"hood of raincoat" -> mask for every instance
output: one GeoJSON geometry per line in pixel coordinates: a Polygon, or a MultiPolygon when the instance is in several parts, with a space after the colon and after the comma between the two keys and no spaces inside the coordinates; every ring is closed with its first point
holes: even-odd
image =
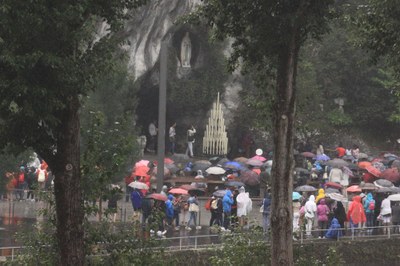
{"type": "Polygon", "coordinates": [[[174,198],[172,194],[169,194],[168,197],[168,199],[172,201],[174,198]]]}
{"type": "Polygon", "coordinates": [[[358,195],[353,197],[353,201],[360,203],[361,203],[361,198],[362,200],[361,196],[358,195]]]}
{"type": "Polygon", "coordinates": [[[368,198],[366,198],[368,201],[373,200],[373,196],[372,193],[368,193],[366,197],[368,198]]]}
{"type": "Polygon", "coordinates": [[[316,203],[318,203],[320,199],[321,200],[323,198],[325,198],[325,193],[324,188],[323,190],[322,188],[318,190],[318,194],[315,200],[316,203]]]}
{"type": "Polygon", "coordinates": [[[314,195],[310,195],[308,202],[309,201],[315,201],[315,196],[314,195]]]}

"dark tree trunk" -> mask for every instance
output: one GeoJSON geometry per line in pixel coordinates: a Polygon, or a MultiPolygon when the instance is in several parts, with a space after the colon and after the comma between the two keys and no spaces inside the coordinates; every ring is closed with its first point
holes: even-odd
{"type": "Polygon", "coordinates": [[[80,106],[78,98],[72,96],[69,100],[62,121],[62,129],[63,135],[59,136],[57,150],[56,158],[52,167],[55,177],[54,183],[55,187],[56,210],[57,218],[57,236],[59,247],[59,265],[73,265],[75,266],[84,265],[84,258],[85,254],[84,249],[83,209],[81,185],[80,174],[80,147],[79,143],[80,137],[80,121],[78,111],[80,106]]]}
{"type": "Polygon", "coordinates": [[[293,183],[292,178],[294,165],[293,150],[293,139],[294,135],[295,103],[296,94],[295,87],[295,81],[299,48],[299,42],[296,32],[294,27],[291,39],[286,46],[282,48],[279,57],[279,64],[277,76],[276,98],[274,103],[273,116],[273,124],[274,154],[272,172],[272,198],[271,209],[272,247],[272,265],[293,265],[292,230],[292,187],[293,183]]]}

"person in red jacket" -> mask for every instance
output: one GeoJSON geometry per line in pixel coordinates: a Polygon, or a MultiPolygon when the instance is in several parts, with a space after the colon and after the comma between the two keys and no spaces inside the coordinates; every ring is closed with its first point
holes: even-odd
{"type": "Polygon", "coordinates": [[[365,213],[364,208],[361,202],[362,197],[358,195],[353,197],[353,200],[349,207],[347,214],[347,220],[349,221],[352,232],[354,235],[355,228],[360,228],[362,224],[366,222],[366,217],[365,213]]]}

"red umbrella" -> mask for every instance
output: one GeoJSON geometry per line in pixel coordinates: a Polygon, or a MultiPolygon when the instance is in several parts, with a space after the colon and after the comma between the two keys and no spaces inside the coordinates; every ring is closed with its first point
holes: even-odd
{"type": "Polygon", "coordinates": [[[302,152],[301,155],[308,158],[314,158],[316,155],[314,153],[310,152],[302,152]]]}
{"type": "Polygon", "coordinates": [[[400,181],[400,174],[398,170],[398,168],[389,168],[387,169],[381,173],[381,177],[394,183],[400,181]]]}
{"type": "Polygon", "coordinates": [[[171,188],[173,189],[169,190],[169,193],[174,194],[188,194],[188,191],[182,188],[171,188]]]}
{"type": "Polygon", "coordinates": [[[362,192],[361,188],[357,185],[352,185],[354,186],[351,186],[347,188],[347,192],[362,192]]]}
{"type": "Polygon", "coordinates": [[[377,177],[368,172],[367,172],[363,174],[362,178],[365,183],[370,183],[374,182],[377,178],[377,177]]]}
{"type": "Polygon", "coordinates": [[[149,194],[151,195],[147,196],[153,199],[163,201],[167,201],[168,197],[167,199],[167,196],[164,195],[159,193],[152,193],[154,194],[149,194]]]}
{"type": "Polygon", "coordinates": [[[360,162],[358,163],[358,167],[364,169],[368,166],[371,166],[372,165],[371,162],[365,161],[360,162]]]}
{"type": "Polygon", "coordinates": [[[343,188],[342,185],[334,182],[328,182],[324,184],[328,187],[330,187],[339,189],[343,188]]]}
{"type": "Polygon", "coordinates": [[[244,184],[252,186],[258,185],[260,182],[260,178],[258,174],[254,172],[249,170],[249,171],[242,172],[241,176],[240,174],[240,179],[244,184]]]}
{"type": "Polygon", "coordinates": [[[147,172],[151,169],[147,166],[142,165],[144,166],[135,167],[134,173],[132,173],[136,176],[145,176],[149,173],[147,172]]]}
{"type": "Polygon", "coordinates": [[[370,166],[366,166],[365,169],[371,174],[377,177],[380,177],[381,173],[379,170],[371,165],[370,166]]]}
{"type": "Polygon", "coordinates": [[[180,188],[188,191],[188,190],[197,188],[188,184],[183,184],[185,185],[181,185],[180,188]]]}
{"type": "Polygon", "coordinates": [[[167,164],[173,164],[174,162],[172,159],[168,158],[164,158],[164,163],[167,164]]]}

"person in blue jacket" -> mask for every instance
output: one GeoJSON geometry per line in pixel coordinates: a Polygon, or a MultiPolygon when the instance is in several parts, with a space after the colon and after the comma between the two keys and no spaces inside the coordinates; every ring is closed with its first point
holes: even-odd
{"type": "Polygon", "coordinates": [[[225,229],[229,229],[230,225],[231,213],[231,207],[234,202],[233,197],[232,191],[229,189],[227,189],[222,201],[223,205],[224,218],[223,223],[225,229]]]}
{"type": "Polygon", "coordinates": [[[366,220],[367,233],[370,234],[372,233],[374,225],[375,219],[374,215],[375,209],[375,201],[372,194],[369,192],[366,197],[365,201],[364,202],[364,208],[366,216],[366,220]]]}
{"type": "Polygon", "coordinates": [[[169,194],[168,196],[168,200],[165,202],[166,210],[166,220],[168,225],[171,226],[174,216],[174,211],[173,202],[174,198],[173,195],[169,194]]]}
{"type": "Polygon", "coordinates": [[[331,222],[331,224],[328,230],[325,235],[326,238],[329,239],[337,239],[343,235],[341,226],[336,218],[333,218],[331,222]]]}

